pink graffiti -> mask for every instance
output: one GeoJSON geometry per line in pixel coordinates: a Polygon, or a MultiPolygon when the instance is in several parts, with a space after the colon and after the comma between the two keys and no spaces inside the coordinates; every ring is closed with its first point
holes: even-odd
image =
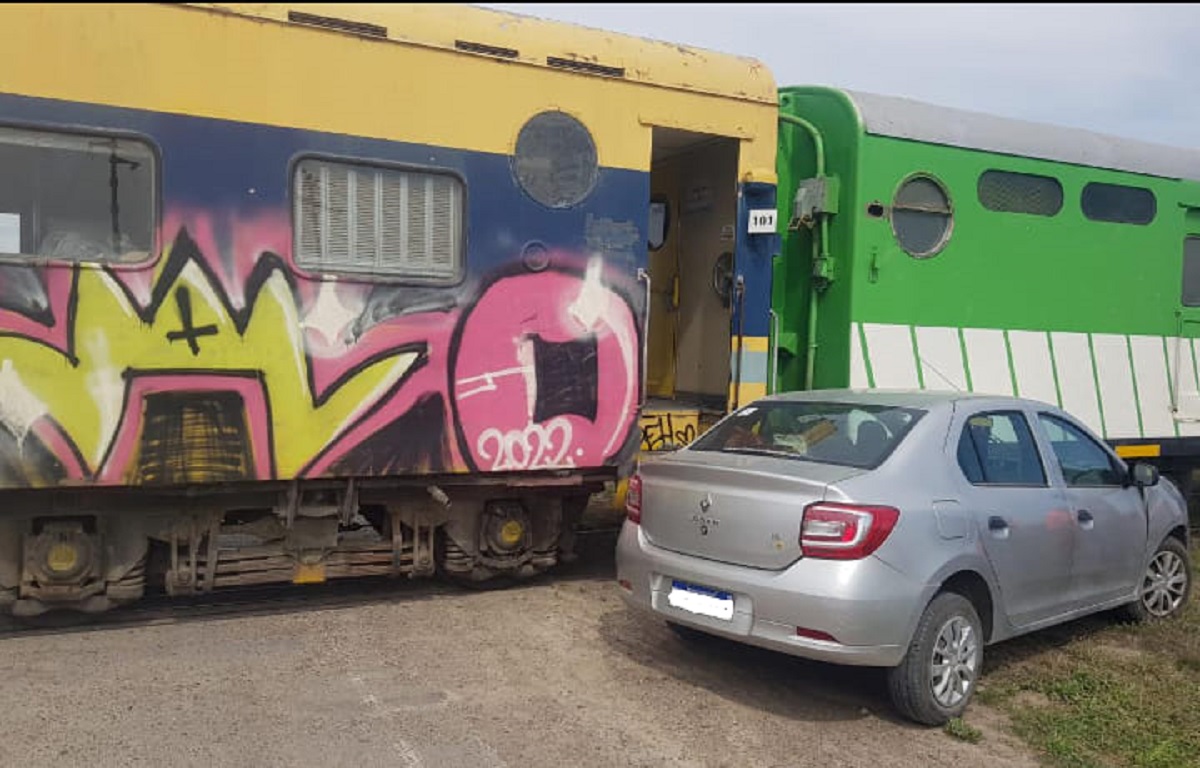
{"type": "MultiPolygon", "coordinates": [[[[250,276],[262,255],[271,252],[291,264],[291,227],[287,212],[273,209],[246,215],[235,211],[217,214],[205,209],[174,207],[167,211],[162,223],[160,239],[164,246],[170,245],[179,233],[186,232],[202,255],[205,264],[217,280],[220,291],[235,309],[244,309],[251,298],[246,296],[246,288],[250,276]]],[[[144,307],[151,297],[154,275],[151,270],[123,271],[115,273],[144,307]]],[[[312,287],[305,298],[310,298],[317,285],[312,287]]]]}
{"type": "Polygon", "coordinates": [[[514,430],[504,433],[494,427],[484,430],[480,435],[477,447],[477,456],[486,469],[494,471],[533,469],[569,468],[576,465],[570,453],[573,445],[571,421],[557,416],[543,424],[530,423],[522,430],[514,430]]]}
{"type": "MultiPolygon", "coordinates": [[[[347,367],[347,361],[381,358],[388,351],[419,345],[424,349],[424,358],[391,395],[365,417],[349,426],[331,440],[327,447],[301,474],[307,477],[317,477],[330,474],[332,466],[347,453],[411,409],[417,401],[429,394],[446,395],[446,380],[451,336],[457,313],[430,313],[393,319],[372,328],[358,345],[342,359],[313,359],[314,381],[325,387],[347,367]]],[[[466,468],[454,441],[450,440],[447,448],[450,452],[452,469],[466,468]]],[[[453,435],[452,423],[446,423],[447,435],[453,435]]],[[[412,435],[413,440],[427,439],[427,436],[412,435]]]]}
{"type": "Polygon", "coordinates": [[[503,436],[530,434],[538,386],[563,387],[574,382],[541,379],[528,355],[529,339],[536,336],[547,342],[571,342],[590,334],[595,336],[598,377],[594,419],[569,412],[558,417],[569,427],[563,431],[570,444],[568,451],[525,452],[525,467],[508,462],[516,468],[532,468],[535,455],[541,455],[540,466],[596,466],[604,463],[620,445],[616,438],[627,434],[635,418],[639,360],[631,341],[636,339],[635,319],[627,303],[601,282],[599,273],[591,269],[586,279],[562,273],[544,273],[503,279],[492,285],[471,310],[462,330],[455,366],[455,395],[460,429],[480,468],[495,467],[495,454],[488,447],[493,429],[503,436]]]}
{"type": "Polygon", "coordinates": [[[72,441],[59,424],[47,416],[42,416],[32,424],[29,431],[59,460],[68,481],[80,482],[88,476],[88,470],[82,459],[76,452],[72,441]]]}
{"type": "MultiPolygon", "coordinates": [[[[636,324],[630,307],[594,273],[590,279],[559,272],[506,276],[491,285],[469,311],[408,316],[372,328],[375,336],[357,356],[379,354],[376,344],[398,346],[419,341],[426,345],[428,359],[379,410],[338,436],[304,474],[311,477],[327,474],[340,457],[407,411],[416,401],[431,393],[454,403],[458,419],[448,410],[447,434],[460,433],[473,466],[486,471],[602,465],[613,456],[632,427],[636,414],[639,357],[636,353],[636,324]],[[598,380],[595,418],[562,413],[541,426],[533,422],[538,372],[528,354],[530,336],[536,335],[548,342],[575,341],[588,334],[596,337],[598,380]],[[447,388],[451,356],[451,331],[460,322],[459,347],[453,351],[454,382],[447,388]]],[[[454,439],[448,446],[459,472],[466,468],[454,439]]]]}
{"type": "MultiPolygon", "coordinates": [[[[48,327],[14,310],[0,307],[0,335],[19,336],[40,342],[64,354],[70,349],[70,329],[68,321],[73,279],[71,268],[34,267],[30,270],[44,285],[49,309],[54,319],[53,323],[48,327]]],[[[0,293],[10,288],[0,282],[0,293]]]]}
{"type": "MultiPolygon", "coordinates": [[[[280,346],[301,345],[313,402],[318,407],[366,367],[409,353],[415,362],[395,384],[374,394],[297,475],[309,477],[333,475],[341,459],[432,395],[443,399],[446,469],[454,472],[597,466],[612,460],[635,424],[640,361],[636,322],[631,307],[610,285],[629,276],[593,258],[582,273],[551,271],[508,275],[488,284],[479,297],[459,296],[460,308],[385,318],[358,335],[354,330],[373,286],[365,280],[321,280],[295,269],[291,255],[291,231],[286,210],[247,216],[176,207],[165,214],[161,242],[176,245],[185,234],[197,249],[173,254],[170,246],[152,264],[108,270],[140,312],[168,296],[174,287],[155,282],[177,277],[181,262],[165,273],[161,258],[196,258],[213,288],[242,323],[253,322],[251,313],[273,270],[284,270],[296,305],[297,328],[280,328],[280,346]],[[538,403],[554,389],[572,385],[570,372],[539,370],[533,340],[545,345],[587,342],[595,357],[586,408],[564,407],[537,418],[538,403]],[[270,254],[277,258],[274,266],[263,262],[270,254]]],[[[264,380],[251,372],[204,368],[193,372],[141,370],[129,380],[122,414],[101,466],[89,469],[68,435],[50,419],[33,430],[72,480],[112,485],[132,482],[143,434],[146,397],[165,392],[232,392],[241,397],[252,454],[250,473],[256,479],[274,478],[273,440],[287,440],[287,435],[274,435],[264,380]]],[[[73,273],[78,267],[65,263],[34,269],[45,286],[55,323],[48,328],[14,310],[0,309],[0,332],[41,341],[65,352],[69,349],[73,273]]],[[[551,264],[575,269],[584,266],[572,253],[551,253],[551,264]]],[[[414,441],[431,439],[426,435],[412,435],[414,441]]]]}

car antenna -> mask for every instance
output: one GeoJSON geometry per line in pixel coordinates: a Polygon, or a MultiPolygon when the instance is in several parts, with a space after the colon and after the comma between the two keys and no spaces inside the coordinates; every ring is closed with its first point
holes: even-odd
{"type": "Polygon", "coordinates": [[[918,355],[918,364],[926,366],[957,392],[962,393],[964,390],[943,373],[935,366],[930,363],[918,355]]]}

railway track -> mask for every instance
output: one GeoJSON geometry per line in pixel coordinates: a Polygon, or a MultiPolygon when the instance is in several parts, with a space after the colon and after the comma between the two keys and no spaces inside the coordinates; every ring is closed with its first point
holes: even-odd
{"type": "MultiPolygon", "coordinates": [[[[52,612],[30,619],[0,618],[0,640],[11,637],[98,631],[249,616],[257,616],[315,610],[347,608],[366,604],[433,599],[469,594],[471,590],[440,579],[411,579],[380,576],[337,580],[315,585],[284,584],[228,588],[203,595],[170,597],[163,593],[150,593],[138,603],[101,614],[89,615],[72,612],[52,612]]],[[[613,571],[612,554],[618,528],[580,530],[576,547],[579,557],[575,562],[558,566],[550,572],[526,581],[510,582],[496,586],[501,589],[521,589],[549,583],[609,577],[613,571]]]]}

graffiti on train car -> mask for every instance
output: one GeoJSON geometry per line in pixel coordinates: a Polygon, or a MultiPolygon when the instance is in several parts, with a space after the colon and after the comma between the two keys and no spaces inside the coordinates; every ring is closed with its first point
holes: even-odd
{"type": "Polygon", "coordinates": [[[699,414],[694,411],[681,412],[661,411],[643,413],[639,422],[641,438],[640,451],[654,451],[669,450],[685,446],[691,443],[699,434],[699,414]]]}
{"type": "Polygon", "coordinates": [[[252,218],[176,208],[163,217],[164,254],[152,267],[0,266],[0,487],[76,484],[162,484],[341,475],[518,470],[602,465],[615,462],[632,430],[640,392],[638,328],[634,310],[609,279],[602,258],[553,253],[552,267],[533,270],[521,266],[449,288],[426,288],[307,276],[290,265],[291,230],[286,213],[274,212],[252,218]]]}

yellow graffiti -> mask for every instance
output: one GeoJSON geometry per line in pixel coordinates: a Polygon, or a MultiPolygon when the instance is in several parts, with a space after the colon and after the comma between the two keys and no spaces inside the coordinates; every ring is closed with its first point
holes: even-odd
{"type": "MultiPolygon", "coordinates": [[[[258,294],[246,329],[241,335],[208,279],[194,262],[188,261],[151,322],[141,320],[115,279],[101,269],[80,268],[75,313],[75,367],[63,354],[44,345],[16,336],[0,337],[0,358],[28,401],[43,411],[40,415],[51,415],[73,441],[91,470],[97,471],[125,419],[127,371],[219,374],[226,371],[258,371],[266,391],[277,476],[290,478],[402,378],[418,358],[414,352],[396,353],[363,367],[318,407],[314,403],[307,376],[301,320],[283,273],[272,274],[258,294]],[[185,325],[171,297],[182,287],[190,294],[190,322],[185,325]]],[[[255,445],[256,454],[273,446],[255,445]]]]}

